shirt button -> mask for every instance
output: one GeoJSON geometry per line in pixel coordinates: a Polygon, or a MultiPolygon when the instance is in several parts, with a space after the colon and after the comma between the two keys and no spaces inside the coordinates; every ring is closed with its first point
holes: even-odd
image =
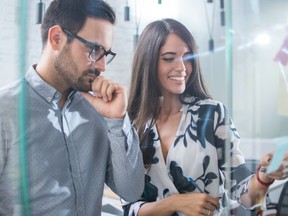
{"type": "Polygon", "coordinates": [[[56,100],[57,99],[61,96],[57,93],[55,95],[56,100]]]}
{"type": "Polygon", "coordinates": [[[47,97],[47,101],[50,102],[51,102],[51,97],[47,97]]]}
{"type": "Polygon", "coordinates": [[[79,207],[78,210],[81,211],[84,209],[81,207],[79,207]]]}

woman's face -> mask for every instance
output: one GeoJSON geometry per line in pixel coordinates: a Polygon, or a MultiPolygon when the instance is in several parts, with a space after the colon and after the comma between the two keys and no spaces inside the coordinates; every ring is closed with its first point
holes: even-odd
{"type": "Polygon", "coordinates": [[[168,35],[165,43],[160,50],[159,54],[158,65],[158,79],[160,84],[160,88],[162,96],[168,95],[168,96],[172,94],[177,95],[183,93],[186,87],[186,83],[192,71],[192,65],[189,55],[191,58],[192,53],[185,42],[181,38],[175,34],[172,33],[168,35]]]}

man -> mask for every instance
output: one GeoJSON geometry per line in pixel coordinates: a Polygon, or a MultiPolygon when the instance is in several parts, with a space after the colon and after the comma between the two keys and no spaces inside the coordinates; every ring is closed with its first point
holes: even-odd
{"type": "Polygon", "coordinates": [[[101,214],[101,205],[104,182],[123,199],[132,201],[138,199],[143,191],[144,183],[144,168],[137,135],[126,112],[127,102],[126,88],[107,79],[100,75],[105,69],[106,64],[110,62],[116,54],[111,51],[113,36],[113,25],[115,21],[115,14],[108,4],[101,0],[54,0],[47,10],[41,27],[43,48],[38,64],[31,66],[24,79],[3,88],[0,92],[1,109],[0,116],[0,215],[87,215],[96,216],[101,214]],[[24,101],[24,113],[19,104],[19,99],[24,101]]]}

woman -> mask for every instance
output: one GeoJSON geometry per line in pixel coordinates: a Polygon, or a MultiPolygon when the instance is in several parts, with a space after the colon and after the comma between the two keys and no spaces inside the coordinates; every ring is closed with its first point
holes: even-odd
{"type": "MultiPolygon", "coordinates": [[[[191,34],[184,25],[173,19],[166,19],[150,23],[144,30],[139,40],[135,52],[131,85],[129,97],[128,112],[139,134],[144,163],[146,167],[145,189],[140,201],[133,203],[124,203],[124,209],[125,215],[214,215],[220,215],[222,207],[227,205],[228,200],[225,192],[227,188],[231,188],[230,197],[246,207],[251,208],[265,204],[265,196],[269,186],[276,179],[284,178],[282,168],[273,175],[266,175],[263,171],[254,176],[246,166],[244,157],[238,147],[240,139],[236,129],[228,115],[226,108],[222,103],[211,99],[204,84],[197,55],[196,44],[191,34]],[[225,153],[231,155],[231,161],[225,160],[225,153]]],[[[268,154],[261,159],[261,166],[258,168],[264,170],[273,154],[268,154]]]]}

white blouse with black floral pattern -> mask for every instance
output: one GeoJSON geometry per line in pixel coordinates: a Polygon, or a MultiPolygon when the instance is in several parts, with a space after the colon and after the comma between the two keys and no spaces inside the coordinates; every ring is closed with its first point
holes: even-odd
{"type": "MultiPolygon", "coordinates": [[[[149,138],[142,147],[142,151],[146,162],[152,165],[146,170],[145,181],[145,188],[142,197],[138,202],[132,203],[127,203],[122,200],[125,215],[136,215],[142,204],[155,201],[177,193],[204,192],[215,197],[220,197],[221,209],[226,206],[229,199],[227,197],[227,186],[231,187],[230,199],[240,202],[240,196],[248,191],[248,183],[253,174],[246,166],[244,157],[239,148],[240,137],[225,107],[221,102],[210,99],[188,98],[187,103],[182,105],[182,117],[173,144],[170,148],[165,162],[163,156],[161,146],[157,131],[156,125],[151,129],[149,138]],[[195,181],[199,188],[194,186],[190,181],[195,181]],[[231,155],[231,157],[226,157],[226,155],[231,155]]],[[[221,214],[218,210],[214,215],[225,215],[223,210],[221,214]]],[[[176,212],[172,215],[184,215],[179,212],[176,212]]]]}

